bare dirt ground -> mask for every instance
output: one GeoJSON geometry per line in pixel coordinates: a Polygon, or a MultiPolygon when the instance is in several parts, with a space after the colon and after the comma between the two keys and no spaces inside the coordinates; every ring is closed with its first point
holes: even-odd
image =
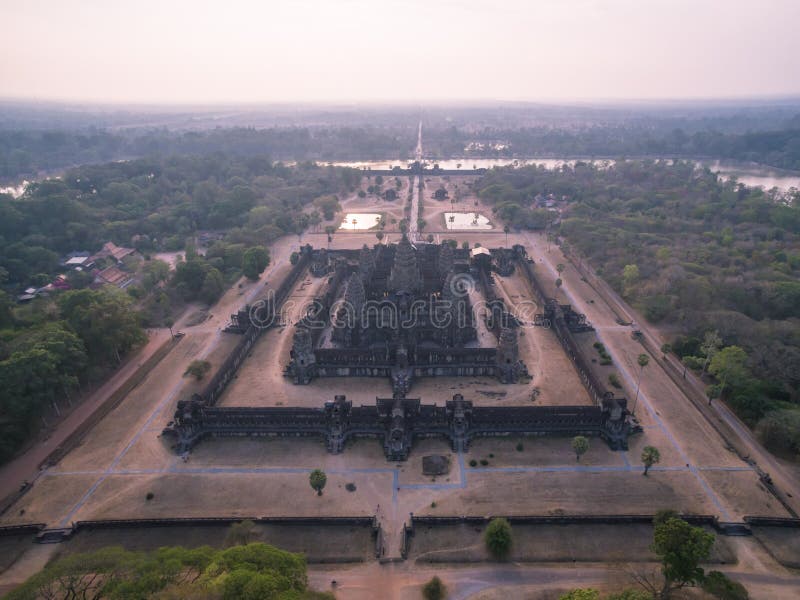
{"type": "Polygon", "coordinates": [[[518,340],[521,357],[533,378],[531,385],[539,391],[536,404],[551,405],[570,405],[591,404],[591,400],[574,367],[564,352],[554,333],[548,329],[532,325],[534,315],[541,310],[531,290],[519,274],[515,274],[509,277],[494,276],[495,285],[499,294],[517,317],[523,323],[518,340]]]}

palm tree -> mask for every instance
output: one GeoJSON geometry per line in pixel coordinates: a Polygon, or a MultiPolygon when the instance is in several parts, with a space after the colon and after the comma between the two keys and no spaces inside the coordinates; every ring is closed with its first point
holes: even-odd
{"type": "Polygon", "coordinates": [[[643,474],[644,476],[648,475],[649,468],[660,461],[660,453],[656,447],[650,446],[645,446],[642,451],[641,460],[645,467],[643,474]]]}
{"type": "Polygon", "coordinates": [[[637,363],[638,363],[640,367],[640,371],[637,383],[636,395],[632,412],[635,416],[635,410],[638,400],[640,385],[641,378],[643,371],[644,367],[649,364],[649,356],[646,354],[640,354],[637,359],[637,363]]]}

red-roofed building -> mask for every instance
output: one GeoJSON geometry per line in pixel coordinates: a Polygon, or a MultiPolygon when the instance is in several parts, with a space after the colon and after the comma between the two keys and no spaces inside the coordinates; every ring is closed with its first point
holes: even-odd
{"type": "Polygon", "coordinates": [[[117,262],[119,262],[127,256],[134,254],[136,250],[132,248],[120,247],[111,242],[105,243],[100,251],[90,258],[93,260],[109,257],[113,259],[117,262]]]}

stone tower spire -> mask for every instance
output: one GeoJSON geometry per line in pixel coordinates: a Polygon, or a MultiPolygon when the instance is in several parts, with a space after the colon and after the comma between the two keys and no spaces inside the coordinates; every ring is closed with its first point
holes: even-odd
{"type": "Polygon", "coordinates": [[[452,247],[449,243],[446,242],[442,244],[439,252],[437,268],[438,268],[439,275],[443,280],[447,278],[448,274],[451,273],[453,269],[454,255],[452,247]]]}
{"type": "Polygon", "coordinates": [[[365,283],[369,281],[373,274],[375,264],[374,253],[366,244],[364,244],[359,254],[359,273],[363,282],[365,283]]]}
{"type": "Polygon", "coordinates": [[[389,285],[392,291],[403,291],[411,293],[419,291],[420,287],[420,277],[417,262],[416,251],[409,241],[406,235],[403,235],[402,239],[397,245],[395,252],[394,261],[391,271],[389,285]]]}

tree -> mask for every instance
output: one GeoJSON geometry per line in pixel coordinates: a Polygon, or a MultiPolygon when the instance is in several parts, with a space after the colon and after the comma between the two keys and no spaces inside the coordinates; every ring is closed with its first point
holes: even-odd
{"type": "Polygon", "coordinates": [[[322,211],[324,219],[329,221],[333,219],[336,212],[340,211],[341,207],[336,196],[334,195],[329,195],[327,196],[321,196],[314,200],[314,205],[322,211]]]}
{"type": "Polygon", "coordinates": [[[507,557],[510,552],[512,544],[512,533],[510,523],[504,518],[493,518],[487,526],[484,536],[486,547],[492,557],[502,560],[507,557]]]}
{"type": "Polygon", "coordinates": [[[170,273],[170,267],[166,262],[156,259],[147,262],[142,268],[143,275],[142,278],[142,284],[145,290],[149,291],[154,287],[160,283],[168,280],[170,273]]]}
{"type": "Polygon", "coordinates": [[[242,269],[244,275],[251,280],[257,280],[261,274],[270,262],[270,256],[268,250],[262,246],[253,246],[245,251],[243,256],[242,269]]]}
{"type": "Polygon", "coordinates": [[[224,291],[225,285],[222,273],[218,269],[211,267],[206,274],[200,293],[200,297],[205,303],[210,305],[217,301],[224,291]]]}
{"type": "Polygon", "coordinates": [[[672,518],[654,526],[654,540],[652,548],[661,561],[664,580],[660,590],[651,590],[657,593],[659,598],[668,598],[672,592],[685,586],[698,583],[703,580],[704,570],[699,566],[701,562],[708,559],[715,539],[713,534],[705,532],[701,527],[695,527],[678,518],[672,518]]]}
{"type": "Polygon", "coordinates": [[[721,572],[717,571],[711,571],[702,578],[701,588],[707,593],[721,600],[748,600],[749,595],[746,589],[742,584],[732,580],[728,576],[721,572]]]}
{"type": "Polygon", "coordinates": [[[179,547],[163,547],[151,552],[132,552],[119,547],[103,548],[94,552],[73,554],[52,561],[8,596],[14,600],[34,598],[241,598],[245,600],[267,598],[333,598],[329,595],[315,594],[308,589],[305,558],[262,543],[251,543],[215,550],[208,546],[190,549],[179,547]]]}
{"type": "Polygon", "coordinates": [[[321,496],[327,481],[327,477],[323,470],[318,469],[314,469],[311,473],[309,477],[309,482],[311,487],[317,492],[318,496],[321,496]]]}
{"type": "Polygon", "coordinates": [[[254,539],[256,535],[255,528],[255,523],[251,520],[248,519],[232,524],[229,529],[225,541],[227,546],[244,545],[251,543],[254,539]]]}
{"type": "Polygon", "coordinates": [[[638,355],[637,362],[640,367],[640,372],[637,379],[637,385],[635,399],[633,407],[632,412],[635,416],[635,411],[638,401],[638,394],[639,396],[641,378],[643,373],[643,369],[649,364],[649,356],[643,353],[638,355]]]}
{"type": "Polygon", "coordinates": [[[62,316],[81,339],[90,357],[99,362],[103,362],[113,356],[118,364],[121,360],[121,356],[135,346],[145,341],[146,337],[139,322],[139,315],[132,309],[130,297],[118,290],[105,288],[101,290],[91,290],[87,289],[66,292],[59,297],[58,303],[62,316]]]}
{"type": "Polygon", "coordinates": [[[559,291],[563,284],[563,282],[561,278],[560,277],[555,280],[556,292],[556,297],[557,299],[559,295],[559,291]]]}
{"type": "Polygon", "coordinates": [[[635,264],[629,264],[624,266],[622,276],[625,296],[631,293],[633,287],[638,281],[640,277],[640,272],[638,266],[635,264]]]}
{"type": "Polygon", "coordinates": [[[505,239],[506,247],[508,244],[508,234],[510,231],[510,227],[506,224],[503,229],[505,235],[505,239]]]}
{"type": "Polygon", "coordinates": [[[189,375],[194,376],[196,380],[200,380],[210,371],[211,367],[211,363],[205,360],[193,360],[189,365],[184,373],[184,376],[189,375]]]}
{"type": "Polygon", "coordinates": [[[579,461],[581,456],[587,452],[589,448],[589,442],[587,438],[579,435],[580,436],[575,436],[572,440],[572,447],[576,455],[576,461],[579,461]]]}
{"type": "Polygon", "coordinates": [[[377,231],[375,235],[378,241],[378,243],[381,243],[384,238],[384,232],[382,231],[377,231]]]}
{"type": "Polygon", "coordinates": [[[723,345],[723,341],[720,336],[717,330],[713,330],[705,333],[703,341],[700,348],[705,357],[702,372],[705,373],[710,361],[712,360],[719,350],[719,348],[723,345]]]}
{"type": "Polygon", "coordinates": [[[652,446],[645,446],[642,451],[641,460],[645,467],[643,475],[647,477],[649,469],[660,461],[660,453],[656,447],[652,446]]]}
{"type": "Polygon", "coordinates": [[[422,595],[425,600],[442,600],[446,597],[447,593],[446,587],[438,576],[435,576],[425,584],[422,589],[422,595]]]}
{"type": "Polygon", "coordinates": [[[626,589],[621,592],[609,594],[604,600],[653,600],[653,594],[637,589],[626,589]]]}
{"type": "Polygon", "coordinates": [[[667,343],[663,343],[660,349],[662,353],[663,358],[666,359],[668,355],[672,352],[672,348],[671,344],[667,343]]]}
{"type": "Polygon", "coordinates": [[[736,387],[740,385],[749,378],[749,370],[746,365],[747,355],[745,351],[739,346],[728,346],[717,352],[711,360],[708,368],[708,372],[716,377],[721,384],[720,393],[724,392],[725,386],[728,385],[736,387]]]}
{"type": "Polygon", "coordinates": [[[571,590],[565,594],[560,595],[558,600],[599,600],[600,598],[599,591],[592,588],[580,588],[571,590]]]}
{"type": "Polygon", "coordinates": [[[653,525],[658,525],[667,521],[672,518],[679,518],[679,513],[672,509],[660,509],[656,511],[653,520],[653,525]]]}

